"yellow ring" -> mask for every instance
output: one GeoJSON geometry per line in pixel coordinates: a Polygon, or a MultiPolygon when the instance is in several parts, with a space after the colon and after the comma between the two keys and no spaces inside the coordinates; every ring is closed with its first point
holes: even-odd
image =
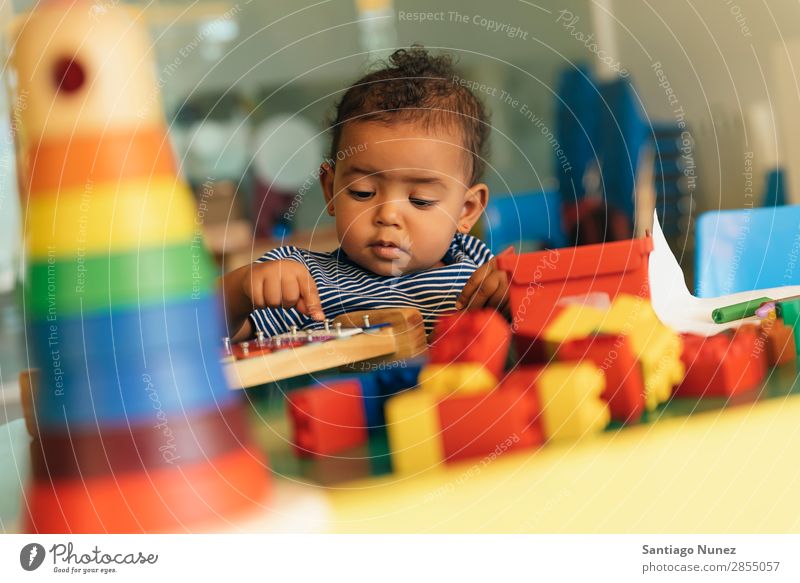
{"type": "Polygon", "coordinates": [[[116,184],[89,185],[79,189],[64,189],[29,199],[25,223],[27,244],[31,259],[112,252],[167,244],[191,239],[199,228],[193,198],[186,185],[175,176],[116,184]]]}

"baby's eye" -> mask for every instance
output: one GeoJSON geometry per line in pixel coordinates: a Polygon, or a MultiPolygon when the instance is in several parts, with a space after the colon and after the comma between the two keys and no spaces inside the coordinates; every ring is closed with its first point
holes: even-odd
{"type": "Polygon", "coordinates": [[[359,191],[349,190],[350,195],[354,198],[358,200],[368,200],[376,193],[367,191],[359,191]]]}
{"type": "Polygon", "coordinates": [[[418,208],[429,208],[435,205],[437,201],[423,199],[412,197],[408,199],[411,203],[411,204],[418,208]]]}

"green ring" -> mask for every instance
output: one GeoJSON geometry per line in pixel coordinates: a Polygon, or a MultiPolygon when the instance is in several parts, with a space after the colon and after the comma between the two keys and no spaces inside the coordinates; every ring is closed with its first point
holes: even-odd
{"type": "Polygon", "coordinates": [[[100,256],[75,256],[69,259],[61,258],[31,263],[25,287],[26,311],[34,317],[46,317],[49,313],[64,316],[103,309],[150,304],[166,299],[187,298],[206,294],[215,286],[218,270],[202,245],[188,241],[181,244],[137,250],[100,256]]]}

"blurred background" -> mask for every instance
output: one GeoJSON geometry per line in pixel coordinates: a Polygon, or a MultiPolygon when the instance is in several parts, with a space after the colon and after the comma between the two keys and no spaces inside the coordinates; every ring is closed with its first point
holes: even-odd
{"type": "MultiPolygon", "coordinates": [[[[273,246],[288,242],[329,250],[337,246],[329,218],[324,213],[316,172],[328,148],[327,121],[344,89],[395,48],[417,43],[455,55],[465,81],[472,85],[492,112],[492,150],[486,177],[494,201],[481,228],[495,250],[510,242],[522,249],[626,239],[652,228],[653,209],[692,289],[696,217],[707,210],[751,208],[799,202],[800,178],[800,118],[797,112],[800,60],[800,5],[790,0],[682,0],[666,3],[601,0],[505,0],[490,3],[473,0],[335,0],[282,2],[197,0],[130,3],[147,16],[157,57],[157,75],[175,151],[194,189],[207,243],[225,271],[243,265],[273,246]],[[521,225],[533,216],[546,219],[540,230],[526,236],[521,225]]],[[[4,101],[0,203],[0,283],[4,299],[0,307],[0,378],[14,378],[22,361],[22,321],[14,297],[19,268],[19,206],[13,170],[13,109],[4,101]]],[[[16,0],[3,6],[5,22],[36,3],[16,0]]],[[[89,7],[99,15],[119,0],[97,0],[89,7]]]]}

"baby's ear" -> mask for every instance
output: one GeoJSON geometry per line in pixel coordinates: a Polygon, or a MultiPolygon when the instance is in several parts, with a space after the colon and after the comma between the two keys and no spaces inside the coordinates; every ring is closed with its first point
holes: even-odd
{"type": "Polygon", "coordinates": [[[325,200],[327,213],[331,216],[335,215],[333,196],[334,190],[334,170],[330,163],[326,161],[321,164],[320,169],[320,184],[325,200]]]}
{"type": "Polygon", "coordinates": [[[468,233],[480,218],[488,202],[489,192],[488,186],[483,183],[478,183],[467,190],[464,197],[464,201],[461,213],[459,219],[458,230],[464,233],[468,233]]]}

